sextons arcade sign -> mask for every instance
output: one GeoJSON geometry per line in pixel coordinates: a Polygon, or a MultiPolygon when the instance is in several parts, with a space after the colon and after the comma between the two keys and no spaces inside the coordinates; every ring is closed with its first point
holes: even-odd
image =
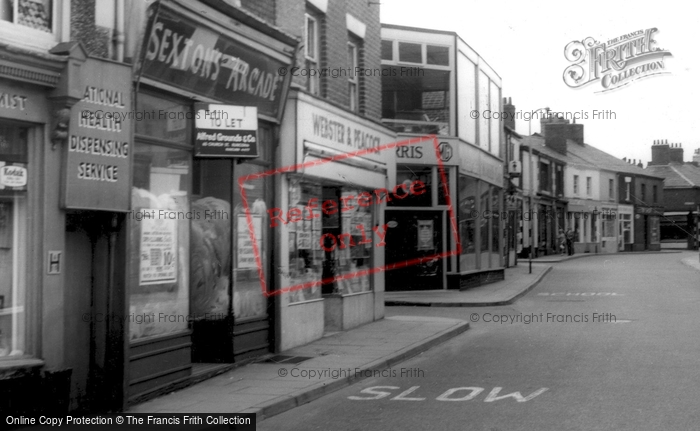
{"type": "Polygon", "coordinates": [[[150,34],[145,38],[142,71],[142,76],[195,94],[204,96],[234,105],[251,106],[257,107],[260,114],[278,118],[288,82],[288,78],[278,73],[278,69],[289,66],[285,62],[262,53],[244,44],[243,39],[234,39],[222,33],[206,27],[190,18],[162,5],[150,27],[150,34]]]}

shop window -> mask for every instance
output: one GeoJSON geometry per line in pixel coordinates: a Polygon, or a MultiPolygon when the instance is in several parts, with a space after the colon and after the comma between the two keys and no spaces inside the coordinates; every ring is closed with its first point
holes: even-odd
{"type": "Polygon", "coordinates": [[[488,269],[490,266],[490,248],[489,244],[490,240],[491,203],[490,194],[490,186],[484,182],[480,182],[480,215],[478,219],[480,234],[480,264],[479,269],[488,269]]]}
{"type": "Polygon", "coordinates": [[[381,43],[381,59],[384,60],[393,61],[393,41],[389,40],[382,40],[381,43]]]}
{"type": "Polygon", "coordinates": [[[190,104],[155,96],[147,93],[140,92],[137,97],[136,111],[133,113],[136,126],[135,133],[141,135],[164,141],[168,143],[174,143],[192,145],[192,126],[195,115],[190,104]]]}
{"type": "Polygon", "coordinates": [[[461,245],[460,262],[459,271],[467,271],[477,269],[476,258],[476,224],[479,219],[476,197],[478,181],[470,176],[459,175],[459,204],[458,208],[459,222],[459,233],[461,245]]]}
{"type": "Polygon", "coordinates": [[[450,169],[441,168],[436,169],[438,187],[437,188],[438,205],[448,205],[448,196],[450,196],[450,169]]]}
{"type": "MultiPolygon", "coordinates": [[[[273,240],[274,231],[269,228],[270,222],[268,210],[272,205],[272,195],[271,190],[273,178],[269,176],[247,181],[244,186],[246,198],[251,216],[252,226],[247,218],[241,192],[238,186],[240,178],[255,174],[261,174],[269,169],[269,166],[250,163],[235,164],[234,171],[234,185],[235,185],[232,216],[233,222],[234,243],[232,259],[233,275],[233,312],[237,323],[245,319],[262,317],[267,314],[267,301],[262,291],[259,267],[263,268],[263,274],[268,274],[270,257],[270,246],[273,240]],[[254,236],[260,262],[256,260],[255,250],[252,243],[254,236]]],[[[271,137],[266,140],[261,128],[259,132],[259,146],[271,146],[271,137]]],[[[296,223],[297,233],[303,229],[302,223],[296,223]]],[[[270,273],[268,280],[273,279],[270,273]]]]}
{"type": "Polygon", "coordinates": [[[632,228],[632,218],[631,214],[620,214],[621,221],[620,226],[620,235],[622,236],[624,244],[629,244],[633,243],[632,228]]]}
{"type": "MultiPolygon", "coordinates": [[[[319,207],[311,210],[315,218],[287,223],[289,259],[289,270],[282,273],[283,287],[321,281],[324,270],[324,262],[326,255],[321,246],[321,238],[324,231],[332,230],[334,233],[339,227],[339,214],[325,215],[319,207]]],[[[306,206],[312,198],[317,202],[325,202],[333,197],[323,194],[323,190],[320,184],[302,181],[292,176],[289,183],[288,192],[289,206],[288,211],[296,208],[303,214],[307,211],[306,206]]],[[[321,298],[321,286],[317,285],[312,287],[290,291],[289,298],[290,303],[301,302],[321,298]]]]}
{"type": "Polygon", "coordinates": [[[609,212],[605,212],[602,216],[602,222],[603,226],[602,229],[603,233],[603,237],[610,238],[615,237],[615,224],[616,222],[615,215],[609,212]]]}
{"type": "MultiPolygon", "coordinates": [[[[369,271],[371,267],[372,248],[375,243],[372,229],[373,225],[372,210],[377,205],[372,205],[368,207],[361,207],[354,204],[352,209],[341,212],[341,235],[338,239],[338,275],[349,275],[364,271],[361,275],[350,276],[337,282],[337,291],[342,294],[349,294],[363,292],[371,290],[369,271]],[[340,245],[341,241],[348,241],[343,249],[340,245]],[[365,238],[373,241],[362,244],[365,238]]],[[[341,191],[341,200],[346,199],[350,202],[358,196],[363,190],[354,189],[343,187],[341,191]]]]}
{"type": "Polygon", "coordinates": [[[449,47],[426,45],[427,55],[427,64],[446,66],[449,66],[449,47]]]}
{"type": "Polygon", "coordinates": [[[398,206],[405,207],[409,206],[424,207],[428,207],[433,205],[432,192],[432,167],[428,166],[398,165],[396,182],[397,186],[397,193],[392,193],[389,198],[387,204],[389,206],[398,206]],[[411,184],[414,184],[413,189],[414,193],[411,193],[411,184]]]}
{"type": "Polygon", "coordinates": [[[150,315],[155,317],[138,324],[130,323],[129,338],[132,342],[146,337],[167,335],[188,329],[190,260],[190,222],[194,215],[190,208],[191,152],[136,142],[134,149],[134,170],[132,194],[132,211],[130,215],[130,236],[129,313],[136,315],[150,315]]]}
{"type": "Polygon", "coordinates": [[[418,63],[422,63],[422,45],[413,43],[399,42],[398,46],[399,52],[399,62],[418,63]]]}
{"type": "Polygon", "coordinates": [[[27,232],[29,216],[27,208],[27,144],[28,128],[0,123],[0,168],[3,172],[0,182],[0,359],[25,355],[26,286],[27,246],[27,232]]]}
{"type": "Polygon", "coordinates": [[[500,240],[501,236],[501,215],[503,214],[501,206],[501,202],[502,202],[500,189],[491,185],[491,216],[490,220],[491,226],[491,268],[501,266],[500,240]]]}

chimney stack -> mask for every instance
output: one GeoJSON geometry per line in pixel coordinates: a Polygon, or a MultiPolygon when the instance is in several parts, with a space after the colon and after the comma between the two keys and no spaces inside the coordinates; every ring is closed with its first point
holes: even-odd
{"type": "Polygon", "coordinates": [[[503,101],[503,110],[506,114],[506,118],[504,120],[504,126],[508,127],[515,132],[515,107],[512,103],[512,99],[510,97],[506,98],[504,96],[503,101]]]}
{"type": "Polygon", "coordinates": [[[696,149],[693,155],[693,157],[692,161],[697,164],[700,164],[700,148],[698,149],[696,149]]]}
{"type": "Polygon", "coordinates": [[[682,146],[678,143],[674,144],[672,144],[672,146],[669,150],[669,163],[683,163],[683,159],[684,153],[682,146]]]}
{"type": "Polygon", "coordinates": [[[661,140],[655,140],[651,148],[652,156],[651,160],[647,165],[667,165],[670,160],[670,148],[667,141],[661,140]]]}

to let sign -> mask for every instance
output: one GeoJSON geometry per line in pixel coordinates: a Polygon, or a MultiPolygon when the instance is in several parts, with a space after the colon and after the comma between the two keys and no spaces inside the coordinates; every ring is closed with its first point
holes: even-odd
{"type": "Polygon", "coordinates": [[[201,157],[218,157],[251,158],[258,157],[257,128],[257,108],[249,106],[236,106],[216,104],[198,104],[194,105],[196,110],[195,125],[195,155],[201,157]]]}
{"type": "Polygon", "coordinates": [[[80,73],[80,82],[82,82],[83,98],[71,108],[65,175],[64,206],[69,209],[104,210],[109,211],[128,211],[130,194],[131,133],[131,68],[125,65],[88,58],[78,71],[70,73],[80,73]]]}

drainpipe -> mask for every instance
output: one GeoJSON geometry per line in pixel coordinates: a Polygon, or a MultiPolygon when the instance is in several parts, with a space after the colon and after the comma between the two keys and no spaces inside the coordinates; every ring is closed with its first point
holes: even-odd
{"type": "Polygon", "coordinates": [[[116,0],[116,27],[115,31],[116,49],[116,61],[120,62],[124,62],[125,36],[125,18],[124,11],[125,7],[124,0],[116,0]]]}
{"type": "Polygon", "coordinates": [[[533,218],[533,206],[534,184],[534,175],[533,162],[532,145],[528,146],[529,155],[529,159],[530,171],[529,176],[530,188],[530,194],[529,198],[530,206],[529,210],[530,214],[530,231],[529,238],[530,242],[529,265],[529,273],[532,274],[532,269],[533,247],[534,247],[533,240],[534,235],[533,218]]]}

